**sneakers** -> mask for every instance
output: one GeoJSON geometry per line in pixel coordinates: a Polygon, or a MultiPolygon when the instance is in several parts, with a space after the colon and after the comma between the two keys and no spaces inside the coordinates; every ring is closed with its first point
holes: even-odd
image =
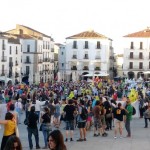
{"type": "Polygon", "coordinates": [[[116,135],[115,137],[114,135],[114,139],[117,139],[116,135]]]}
{"type": "Polygon", "coordinates": [[[120,140],[121,139],[124,137],[120,136],[120,140]]]}
{"type": "Polygon", "coordinates": [[[82,142],[84,140],[80,138],[76,141],[78,142],[82,142]]]}
{"type": "Polygon", "coordinates": [[[99,135],[95,134],[92,136],[96,137],[99,135]]]}
{"type": "Polygon", "coordinates": [[[70,141],[73,141],[72,137],[71,139],[70,137],[70,141]]]}

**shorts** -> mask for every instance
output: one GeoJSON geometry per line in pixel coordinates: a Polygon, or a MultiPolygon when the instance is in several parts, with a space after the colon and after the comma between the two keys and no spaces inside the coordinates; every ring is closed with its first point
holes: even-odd
{"type": "Polygon", "coordinates": [[[86,122],[78,122],[78,128],[85,128],[86,124],[86,122]]]}
{"type": "Polygon", "coordinates": [[[97,128],[101,128],[102,126],[101,120],[97,118],[94,118],[94,127],[97,128]]]}
{"type": "Polygon", "coordinates": [[[88,116],[87,121],[90,121],[88,122],[92,121],[92,117],[90,116],[88,116]]]}
{"type": "Polygon", "coordinates": [[[123,121],[122,121],[115,119],[114,118],[114,123],[115,129],[120,129],[118,128],[123,129],[123,121]]]}
{"type": "Polygon", "coordinates": [[[74,130],[74,120],[69,120],[71,121],[66,121],[66,130],[74,130]]]}

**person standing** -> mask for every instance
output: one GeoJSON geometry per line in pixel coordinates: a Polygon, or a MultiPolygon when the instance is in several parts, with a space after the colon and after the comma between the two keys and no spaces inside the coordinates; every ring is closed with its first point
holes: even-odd
{"type": "Polygon", "coordinates": [[[48,143],[47,140],[48,136],[51,126],[50,121],[51,123],[51,118],[50,111],[48,107],[44,107],[44,113],[41,117],[42,121],[42,130],[44,138],[45,145],[46,146],[42,148],[45,149],[49,148],[48,147],[48,143]]]}
{"type": "Polygon", "coordinates": [[[30,149],[33,149],[32,137],[32,133],[34,135],[36,144],[36,149],[40,149],[39,142],[39,136],[37,124],[38,120],[38,116],[35,112],[35,106],[32,106],[28,117],[28,125],[27,129],[28,133],[28,140],[30,149]]]}
{"type": "Polygon", "coordinates": [[[9,138],[10,137],[14,135],[15,135],[16,122],[15,121],[13,114],[9,112],[7,112],[5,116],[5,120],[0,120],[0,124],[3,124],[4,126],[4,132],[1,144],[1,150],[4,150],[4,146],[5,147],[7,142],[9,138]]]}
{"type": "Polygon", "coordinates": [[[80,138],[76,141],[79,142],[86,141],[86,119],[88,118],[84,119],[80,116],[82,116],[83,108],[85,110],[86,109],[84,105],[84,101],[81,99],[80,98],[80,103],[78,109],[78,115],[77,119],[78,123],[78,127],[80,131],[80,138]]]}
{"type": "Polygon", "coordinates": [[[125,110],[121,108],[122,104],[120,103],[119,102],[117,108],[114,108],[113,113],[112,111],[113,115],[112,113],[112,118],[114,119],[114,123],[115,127],[114,132],[115,136],[114,137],[116,140],[117,136],[117,132],[119,129],[120,137],[121,139],[122,137],[123,124],[123,120],[125,123],[125,117],[126,113],[125,115],[125,110]]]}
{"type": "Polygon", "coordinates": [[[21,124],[21,117],[22,109],[22,105],[21,101],[22,101],[20,97],[15,103],[15,109],[18,114],[18,123],[21,124]]]}
{"type": "Polygon", "coordinates": [[[127,132],[127,136],[125,137],[131,137],[131,132],[130,123],[132,119],[133,107],[131,104],[131,102],[129,98],[127,98],[126,105],[125,109],[124,109],[126,113],[126,117],[125,126],[127,132]]]}
{"type": "Polygon", "coordinates": [[[68,137],[69,131],[70,129],[70,141],[73,141],[73,137],[74,125],[74,119],[75,107],[73,105],[73,100],[69,100],[67,105],[65,106],[63,112],[64,110],[65,115],[66,129],[66,141],[65,139],[66,143],[68,141],[68,137]]]}

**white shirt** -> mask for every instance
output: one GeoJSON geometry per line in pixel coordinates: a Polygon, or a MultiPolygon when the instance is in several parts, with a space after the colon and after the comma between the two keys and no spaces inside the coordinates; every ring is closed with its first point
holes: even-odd
{"type": "Polygon", "coordinates": [[[32,104],[31,106],[35,106],[35,111],[40,111],[40,108],[43,104],[44,106],[46,101],[42,101],[36,100],[36,104],[32,104]]]}

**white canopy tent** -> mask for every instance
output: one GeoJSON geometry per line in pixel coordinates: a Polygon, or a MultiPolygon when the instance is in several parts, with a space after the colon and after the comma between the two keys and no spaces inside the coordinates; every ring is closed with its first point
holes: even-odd
{"type": "Polygon", "coordinates": [[[4,82],[8,83],[8,81],[12,81],[12,79],[4,76],[0,76],[0,81],[4,81],[4,82]]]}

